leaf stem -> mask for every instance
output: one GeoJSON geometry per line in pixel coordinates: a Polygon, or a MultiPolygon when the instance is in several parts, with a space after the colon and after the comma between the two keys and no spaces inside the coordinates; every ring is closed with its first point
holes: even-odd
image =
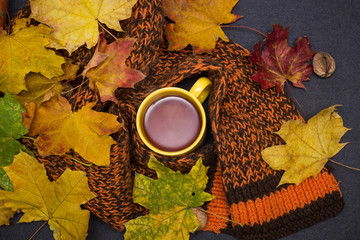
{"type": "Polygon", "coordinates": [[[82,83],[75,87],[70,89],[70,90],[63,92],[61,93],[65,94],[77,89],[78,88],[85,84],[85,83],[89,81],[89,79],[88,79],[84,81],[82,81],[82,83]]]}
{"type": "Polygon", "coordinates": [[[309,118],[309,117],[308,115],[299,102],[296,98],[295,95],[294,95],[292,90],[287,80],[286,83],[286,84],[289,90],[291,95],[296,103],[300,108],[301,110],[305,115],[307,119],[306,120],[310,119],[309,118]]]}
{"type": "Polygon", "coordinates": [[[74,89],[79,88],[78,92],[76,93],[76,97],[77,99],[81,90],[81,86],[82,87],[84,83],[85,83],[90,79],[85,80],[83,77],[81,84],[74,88],[74,89]]]}
{"type": "Polygon", "coordinates": [[[7,34],[10,35],[10,30],[11,26],[10,21],[11,20],[9,12],[7,8],[5,10],[8,18],[7,21],[8,24],[7,29],[7,34]]]}
{"type": "Polygon", "coordinates": [[[22,136],[22,138],[29,139],[33,141],[37,140],[36,139],[32,137],[22,136]]]}
{"type": "Polygon", "coordinates": [[[220,25],[221,27],[225,27],[232,28],[230,27],[238,28],[242,28],[249,29],[258,33],[262,35],[266,38],[267,38],[267,35],[261,32],[260,31],[250,27],[245,26],[231,25],[220,25]]]}
{"type": "Polygon", "coordinates": [[[330,161],[334,163],[342,166],[353,170],[360,171],[360,169],[358,168],[348,166],[338,162],[331,159],[327,159],[330,161]]]}
{"type": "MultiPolygon", "coordinates": [[[[66,81],[67,83],[74,80],[82,75],[80,74],[78,74],[78,75],[74,77],[69,79],[65,79],[65,83],[66,81]]],[[[58,76],[57,78],[59,78],[58,76]]]]}
{"type": "Polygon", "coordinates": [[[35,236],[48,222],[48,220],[46,220],[36,231],[29,239],[30,240],[32,240],[35,236]]]}
{"type": "Polygon", "coordinates": [[[110,35],[116,40],[117,40],[119,39],[115,36],[108,30],[98,21],[98,25],[110,35]]]}
{"type": "Polygon", "coordinates": [[[241,226],[242,228],[243,226],[244,225],[240,223],[227,218],[221,216],[214,213],[208,211],[201,208],[197,208],[200,210],[206,213],[211,214],[217,217],[228,221],[236,224],[241,226]]]}
{"type": "Polygon", "coordinates": [[[70,155],[69,155],[65,153],[64,155],[69,158],[73,160],[78,163],[88,167],[94,165],[91,163],[85,163],[81,161],[76,159],[70,155]]]}

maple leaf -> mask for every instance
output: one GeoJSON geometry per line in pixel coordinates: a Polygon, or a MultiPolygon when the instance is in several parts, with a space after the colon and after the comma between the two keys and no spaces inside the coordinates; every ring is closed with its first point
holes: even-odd
{"type": "Polygon", "coordinates": [[[133,201],[149,209],[150,214],[129,221],[125,224],[126,228],[125,239],[147,239],[151,240],[162,239],[189,239],[189,232],[193,232],[198,228],[199,223],[191,208],[197,207],[203,205],[205,201],[213,200],[214,196],[204,191],[208,180],[207,173],[208,167],[203,166],[201,157],[196,163],[188,174],[183,175],[179,171],[175,172],[167,168],[152,155],[149,160],[148,167],[156,171],[158,179],[156,180],[150,178],[136,173],[134,184],[133,201]]]}
{"type": "Polygon", "coordinates": [[[335,111],[337,106],[335,105],[323,110],[316,115],[309,119],[307,124],[297,120],[292,120],[285,122],[277,133],[286,143],[286,145],[280,145],[267,148],[262,151],[262,157],[274,170],[285,170],[278,186],[287,183],[294,183],[298,185],[305,179],[309,177],[315,177],[323,168],[328,160],[340,151],[347,143],[339,143],[340,139],[349,129],[343,126],[343,121],[339,114],[335,111]]]}
{"type": "Polygon", "coordinates": [[[100,97],[103,102],[108,100],[116,102],[117,100],[114,93],[117,88],[122,87],[133,87],[135,83],[145,78],[145,75],[141,72],[127,66],[125,62],[132,50],[135,39],[127,37],[123,39],[119,39],[108,45],[102,33],[99,39],[99,43],[94,55],[85,69],[84,72],[89,79],[89,87],[94,90],[96,89],[99,91],[100,97]]]}
{"type": "Polygon", "coordinates": [[[8,91],[12,94],[17,94],[23,90],[27,90],[25,83],[25,76],[30,72],[38,72],[49,78],[63,74],[61,66],[64,62],[64,58],[60,56],[56,55],[54,51],[44,48],[50,41],[54,41],[53,37],[50,34],[50,28],[44,25],[40,24],[37,26],[26,26],[26,19],[18,19],[15,23],[12,34],[7,35],[5,31],[0,29],[0,91],[4,92],[8,91]]]}
{"type": "Polygon", "coordinates": [[[121,126],[117,120],[117,116],[107,113],[93,111],[92,108],[96,102],[86,104],[78,111],[73,113],[69,102],[63,97],[59,96],[59,99],[52,98],[48,101],[41,104],[37,110],[29,131],[30,136],[38,136],[34,143],[38,148],[39,154],[50,155],[61,155],[72,149],[81,155],[85,159],[98,165],[110,165],[110,149],[112,145],[117,143],[108,135],[119,130],[121,126]]]}
{"type": "Polygon", "coordinates": [[[32,121],[33,121],[37,107],[37,105],[33,102],[29,102],[31,103],[26,103],[24,104],[25,112],[22,113],[22,122],[26,129],[30,129],[32,121]]]}
{"type": "Polygon", "coordinates": [[[206,2],[198,0],[191,1],[187,0],[168,0],[163,3],[165,15],[175,23],[168,23],[165,29],[165,33],[169,42],[169,50],[180,50],[184,48],[189,44],[193,47],[194,54],[205,52],[211,53],[215,46],[216,41],[220,38],[223,40],[228,42],[229,40],[221,28],[219,24],[232,23],[239,19],[241,16],[231,13],[232,8],[233,8],[239,0],[228,0],[206,1],[206,2]]]}
{"type": "Polygon", "coordinates": [[[37,0],[30,0],[31,10],[32,10],[31,17],[50,26],[52,30],[52,35],[61,42],[50,44],[51,47],[65,49],[70,53],[71,53],[79,47],[84,44],[89,48],[93,47],[97,43],[99,33],[98,28],[100,23],[104,24],[108,27],[117,31],[123,31],[118,20],[123,20],[129,18],[132,12],[132,8],[137,1],[138,0],[100,0],[96,1],[78,0],[65,0],[59,1],[37,0]]]}
{"type": "Polygon", "coordinates": [[[86,173],[82,171],[73,171],[67,168],[60,177],[55,182],[50,182],[46,173],[45,167],[34,158],[23,152],[21,152],[14,157],[14,161],[12,165],[4,168],[14,185],[14,192],[8,192],[0,190],[0,201],[3,201],[5,208],[10,208],[14,211],[21,210],[24,214],[18,222],[47,221],[55,239],[85,239],[87,233],[90,211],[81,209],[80,205],[84,204],[96,196],[89,188],[86,173]]]}
{"type": "Polygon", "coordinates": [[[60,82],[64,80],[75,78],[76,74],[80,67],[79,65],[74,65],[69,60],[61,66],[65,74],[60,76],[49,79],[38,73],[29,73],[25,78],[26,85],[27,87],[27,91],[23,90],[18,94],[14,96],[23,106],[25,103],[34,102],[38,106],[43,102],[49,100],[53,96],[58,97],[61,92],[63,88],[60,82]]]}
{"type": "Polygon", "coordinates": [[[93,68],[96,67],[106,59],[106,58],[110,55],[105,52],[107,47],[108,46],[105,38],[105,34],[103,30],[100,30],[99,39],[95,49],[94,53],[92,57],[86,66],[81,74],[82,77],[85,78],[88,71],[93,68]]]}
{"type": "Polygon", "coordinates": [[[62,90],[62,86],[56,78],[49,79],[40,74],[36,73],[29,73],[25,78],[26,85],[27,87],[27,91],[23,91],[14,96],[23,106],[25,103],[34,102],[38,106],[44,101],[48,100],[49,96],[58,96],[62,90]]]}
{"type": "Polygon", "coordinates": [[[22,113],[24,112],[24,108],[18,103],[10,93],[6,93],[4,97],[0,99],[0,164],[0,186],[5,190],[9,191],[13,191],[13,186],[5,171],[1,168],[12,164],[13,160],[13,156],[17,154],[22,150],[26,151],[25,146],[15,139],[19,139],[28,132],[28,131],[22,123],[22,113]]]}
{"type": "Polygon", "coordinates": [[[254,49],[249,58],[251,62],[252,62],[258,66],[258,70],[252,77],[253,80],[261,83],[264,89],[270,88],[276,86],[279,92],[283,91],[284,83],[288,80],[292,82],[295,87],[305,88],[302,82],[309,80],[309,77],[312,73],[312,65],[308,63],[313,57],[315,53],[311,48],[307,37],[299,37],[296,43],[295,47],[290,47],[287,42],[288,32],[288,28],[284,29],[279,25],[275,24],[271,33],[269,33],[265,44],[262,51],[261,48],[263,41],[261,41],[254,46],[254,49]]]}
{"type": "Polygon", "coordinates": [[[5,225],[10,225],[10,219],[15,215],[16,211],[14,211],[10,208],[4,206],[4,201],[0,200],[0,226],[5,225]]]}

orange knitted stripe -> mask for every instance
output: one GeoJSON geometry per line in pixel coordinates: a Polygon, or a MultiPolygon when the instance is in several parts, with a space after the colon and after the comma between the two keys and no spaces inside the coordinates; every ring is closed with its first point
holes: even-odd
{"type": "MultiPolygon", "coordinates": [[[[207,211],[223,217],[227,219],[229,218],[230,214],[230,209],[228,204],[227,203],[225,193],[223,189],[222,181],[221,176],[221,170],[219,165],[218,164],[216,171],[215,176],[214,174],[213,186],[211,190],[211,193],[217,197],[211,201],[210,202],[207,206],[207,211]]],[[[202,230],[207,231],[214,231],[214,232],[219,234],[221,229],[225,228],[227,223],[227,220],[218,217],[212,214],[207,214],[208,219],[206,227],[202,230]]]]}
{"type": "Polygon", "coordinates": [[[261,198],[257,198],[255,201],[251,200],[244,202],[240,202],[231,206],[230,210],[232,219],[245,225],[263,224],[264,223],[288,213],[292,210],[296,210],[298,208],[302,208],[306,205],[335,191],[341,192],[340,191],[338,184],[332,174],[324,171],[315,178],[310,177],[297,186],[291,185],[267,196],[261,198]]]}

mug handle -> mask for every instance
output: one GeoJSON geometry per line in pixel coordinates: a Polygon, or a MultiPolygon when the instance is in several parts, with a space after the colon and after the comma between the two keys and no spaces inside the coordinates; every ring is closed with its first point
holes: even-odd
{"type": "Polygon", "coordinates": [[[199,100],[200,103],[203,103],[210,93],[212,83],[209,79],[205,77],[201,77],[196,81],[192,87],[189,92],[195,97],[199,100]]]}

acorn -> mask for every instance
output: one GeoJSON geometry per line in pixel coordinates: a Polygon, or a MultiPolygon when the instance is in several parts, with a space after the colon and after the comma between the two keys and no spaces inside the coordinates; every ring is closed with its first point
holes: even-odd
{"type": "Polygon", "coordinates": [[[200,225],[197,229],[197,230],[201,230],[204,229],[207,223],[207,214],[203,211],[201,207],[195,207],[197,208],[192,208],[192,210],[196,216],[200,224],[200,225]]]}
{"type": "Polygon", "coordinates": [[[315,54],[313,60],[313,70],[317,76],[324,78],[330,77],[334,72],[336,68],[335,62],[333,58],[330,54],[323,52],[319,52],[315,54]]]}

